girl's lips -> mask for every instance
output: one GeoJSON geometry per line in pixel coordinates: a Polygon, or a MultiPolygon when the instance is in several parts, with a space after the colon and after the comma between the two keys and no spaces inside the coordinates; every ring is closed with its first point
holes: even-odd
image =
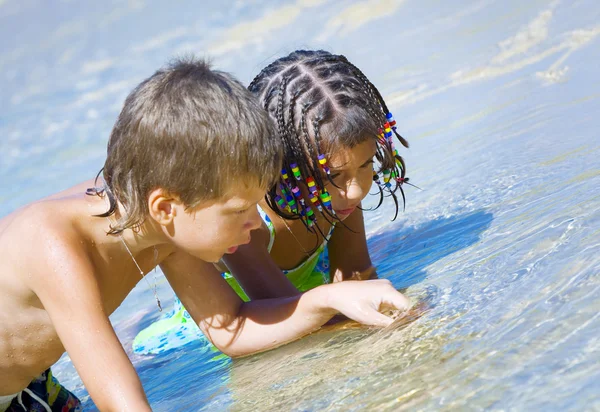
{"type": "Polygon", "coordinates": [[[350,215],[356,208],[357,207],[352,207],[352,208],[341,210],[336,210],[336,214],[341,215],[350,215]]]}

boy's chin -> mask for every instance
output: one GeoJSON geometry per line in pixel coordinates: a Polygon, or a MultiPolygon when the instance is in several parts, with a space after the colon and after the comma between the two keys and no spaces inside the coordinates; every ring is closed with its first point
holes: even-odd
{"type": "Polygon", "coordinates": [[[218,263],[222,258],[224,254],[224,252],[220,251],[204,251],[200,252],[196,250],[197,251],[188,251],[189,254],[205,262],[210,263],[218,263]]]}
{"type": "Polygon", "coordinates": [[[203,260],[207,261],[206,262],[215,264],[220,262],[224,255],[225,254],[221,252],[221,253],[211,255],[211,256],[203,260]]]}

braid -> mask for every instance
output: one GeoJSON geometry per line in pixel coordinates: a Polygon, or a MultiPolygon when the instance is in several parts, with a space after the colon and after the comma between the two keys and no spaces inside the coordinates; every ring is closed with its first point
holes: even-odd
{"type": "MultiPolygon", "coordinates": [[[[302,108],[299,128],[299,132],[295,139],[291,139],[297,144],[297,155],[296,159],[298,160],[303,159],[306,155],[310,155],[310,149],[313,145],[310,142],[310,138],[307,126],[307,120],[306,122],[307,114],[312,107],[312,103],[307,103],[302,108]]],[[[309,176],[313,174],[308,163],[309,162],[301,162],[301,168],[304,176],[309,176]]]]}
{"type": "MultiPolygon", "coordinates": [[[[376,98],[380,104],[383,110],[384,114],[390,113],[390,112],[380,92],[369,80],[360,69],[351,63],[343,56],[342,56],[345,61],[349,66],[353,68],[358,77],[365,83],[370,94],[374,94],[376,98]]],[[[394,129],[394,133],[403,146],[407,148],[409,147],[409,143],[394,129]]]]}
{"type": "Polygon", "coordinates": [[[278,92],[277,109],[276,107],[275,118],[276,116],[278,130],[281,135],[284,135],[286,127],[285,124],[285,120],[283,110],[284,110],[285,92],[287,86],[288,78],[286,77],[282,77],[278,92]]]}

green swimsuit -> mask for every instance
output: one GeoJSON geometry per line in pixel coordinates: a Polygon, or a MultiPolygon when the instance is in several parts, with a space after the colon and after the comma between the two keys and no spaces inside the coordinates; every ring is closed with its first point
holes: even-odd
{"type": "MultiPolygon", "coordinates": [[[[299,291],[303,292],[324,284],[329,282],[329,263],[327,251],[327,240],[325,240],[308,258],[294,269],[287,270],[283,270],[283,272],[299,291]]],[[[269,229],[270,237],[268,248],[269,254],[275,241],[275,229],[271,220],[259,206],[259,213],[269,229]]],[[[233,276],[229,273],[223,273],[224,277],[230,285],[244,301],[248,301],[249,299],[233,276]]],[[[329,239],[333,230],[334,226],[332,226],[328,234],[326,239],[329,239]]]]}

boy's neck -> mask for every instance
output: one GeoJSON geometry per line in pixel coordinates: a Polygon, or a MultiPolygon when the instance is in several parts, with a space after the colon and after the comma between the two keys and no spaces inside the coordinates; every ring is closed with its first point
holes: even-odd
{"type": "MultiPolygon", "coordinates": [[[[147,218],[145,222],[135,230],[128,228],[116,235],[108,235],[124,242],[129,249],[134,255],[146,249],[159,246],[166,245],[170,243],[168,239],[164,234],[161,226],[150,218],[147,218]]],[[[107,226],[109,221],[114,226],[115,222],[114,218],[108,217],[107,226]]]]}
{"type": "MultiPolygon", "coordinates": [[[[124,243],[134,256],[143,250],[150,248],[170,244],[169,240],[163,232],[163,228],[156,222],[151,217],[147,217],[143,223],[134,230],[129,227],[118,234],[108,234],[105,236],[113,241],[110,243],[124,243]]],[[[119,217],[121,216],[119,211],[123,209],[123,205],[119,202],[117,202],[116,212],[109,216],[102,218],[96,218],[105,221],[100,224],[104,233],[108,233],[110,228],[115,226],[119,217]]],[[[108,204],[106,196],[97,199],[103,204],[104,208],[103,212],[107,210],[108,204]]]]}

